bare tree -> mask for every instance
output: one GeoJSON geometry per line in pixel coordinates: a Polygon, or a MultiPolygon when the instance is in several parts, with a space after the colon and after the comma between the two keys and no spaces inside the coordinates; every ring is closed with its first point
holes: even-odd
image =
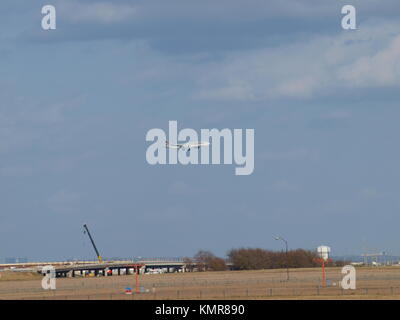
{"type": "Polygon", "coordinates": [[[228,256],[235,269],[244,270],[267,269],[283,268],[287,266],[291,268],[312,267],[318,266],[315,260],[317,256],[315,252],[300,249],[288,251],[288,255],[284,252],[278,251],[280,252],[256,248],[243,248],[239,249],[233,249],[229,251],[228,256]]]}
{"type": "Polygon", "coordinates": [[[193,272],[196,264],[194,260],[192,258],[186,257],[183,260],[184,264],[185,262],[186,268],[187,268],[189,272],[193,272]]]}
{"type": "Polygon", "coordinates": [[[209,251],[201,250],[194,256],[194,259],[197,265],[199,271],[206,271],[209,269],[210,263],[212,260],[212,259],[216,258],[214,254],[209,251]]]}
{"type": "Polygon", "coordinates": [[[224,259],[217,257],[213,257],[215,258],[211,258],[209,262],[209,268],[213,271],[223,271],[227,270],[227,267],[226,262],[224,259]]]}

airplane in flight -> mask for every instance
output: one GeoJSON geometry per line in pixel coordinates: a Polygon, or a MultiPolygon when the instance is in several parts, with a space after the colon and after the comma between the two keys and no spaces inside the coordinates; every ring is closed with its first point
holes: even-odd
{"type": "Polygon", "coordinates": [[[174,145],[169,143],[169,141],[167,141],[165,142],[166,148],[182,150],[190,152],[191,149],[196,148],[200,149],[199,148],[208,146],[211,144],[208,142],[204,142],[200,141],[190,142],[182,144],[178,144],[174,145]]]}

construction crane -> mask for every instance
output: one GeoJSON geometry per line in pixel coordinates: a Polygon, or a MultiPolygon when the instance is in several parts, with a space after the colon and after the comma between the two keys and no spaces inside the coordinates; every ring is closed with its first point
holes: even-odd
{"type": "Polygon", "coordinates": [[[87,233],[93,246],[96,253],[96,255],[100,264],[101,263],[103,262],[101,255],[100,255],[98,250],[90,233],[88,228],[86,224],[83,225],[83,226],[85,230],[84,229],[84,233],[88,232],[87,233]]]}

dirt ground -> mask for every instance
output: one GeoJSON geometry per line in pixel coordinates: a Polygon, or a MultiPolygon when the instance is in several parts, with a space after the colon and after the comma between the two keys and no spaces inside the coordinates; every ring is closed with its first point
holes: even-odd
{"type": "Polygon", "coordinates": [[[10,273],[1,272],[0,283],[0,299],[41,299],[80,300],[159,299],[279,299],[400,299],[400,267],[381,267],[369,268],[357,267],[357,290],[344,290],[339,286],[342,276],[340,268],[327,268],[327,287],[321,287],[322,272],[320,268],[308,269],[290,269],[290,280],[286,282],[286,270],[234,271],[214,272],[177,273],[165,274],[139,275],[139,293],[135,293],[135,275],[103,277],[71,278],[57,278],[56,290],[43,290],[41,286],[41,277],[34,274],[10,273]],[[130,296],[124,292],[126,287],[131,287],[133,292],[130,296]]]}

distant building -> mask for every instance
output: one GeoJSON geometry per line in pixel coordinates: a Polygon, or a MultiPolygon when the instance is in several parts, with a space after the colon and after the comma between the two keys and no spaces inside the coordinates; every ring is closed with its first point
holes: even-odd
{"type": "Polygon", "coordinates": [[[9,258],[5,258],[5,262],[6,264],[23,263],[27,263],[28,261],[28,259],[27,258],[13,257],[7,257],[9,258]]]}

